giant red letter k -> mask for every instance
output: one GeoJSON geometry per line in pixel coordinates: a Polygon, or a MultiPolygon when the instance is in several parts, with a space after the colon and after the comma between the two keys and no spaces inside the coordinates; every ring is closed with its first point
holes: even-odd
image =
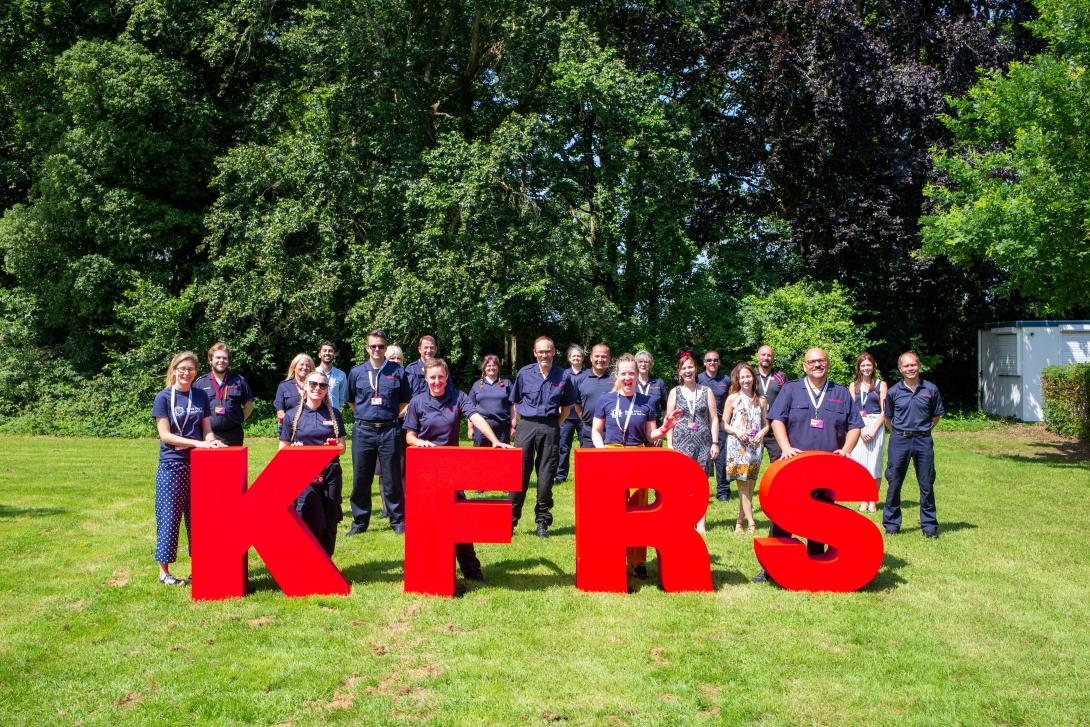
{"type": "Polygon", "coordinates": [[[349,593],[350,587],[295,510],[295,498],[337,454],[338,447],[293,447],[280,450],[247,491],[247,450],[243,446],[220,449],[195,449],[191,455],[191,490],[193,537],[192,554],[192,599],[212,600],[244,596],[247,583],[247,551],[254,546],[274,579],[288,596],[349,593]]]}

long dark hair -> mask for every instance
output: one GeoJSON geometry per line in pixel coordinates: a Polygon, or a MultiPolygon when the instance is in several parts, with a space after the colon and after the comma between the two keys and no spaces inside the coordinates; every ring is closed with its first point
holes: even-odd
{"type": "Polygon", "coordinates": [[[739,375],[741,371],[748,370],[751,376],[752,386],[752,393],[750,397],[753,401],[757,400],[760,396],[757,382],[758,380],[756,372],[751,365],[745,362],[739,362],[733,368],[731,374],[731,381],[729,394],[742,393],[739,382],[739,375]]]}
{"type": "Polygon", "coordinates": [[[871,353],[864,351],[857,357],[854,368],[855,372],[855,378],[853,382],[858,387],[862,380],[862,376],[860,368],[862,362],[870,360],[874,368],[873,375],[876,385],[881,379],[876,360],[871,353]]]}

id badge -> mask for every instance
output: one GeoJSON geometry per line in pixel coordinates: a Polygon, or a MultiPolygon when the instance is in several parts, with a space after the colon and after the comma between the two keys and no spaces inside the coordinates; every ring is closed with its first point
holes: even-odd
{"type": "Polygon", "coordinates": [[[214,409],[214,413],[218,415],[225,415],[227,410],[225,405],[217,405],[214,409]]]}
{"type": "Polygon", "coordinates": [[[335,425],[335,421],[331,419],[327,419],[329,420],[321,420],[323,421],[321,423],[325,426],[332,427],[335,425]]]}
{"type": "Polygon", "coordinates": [[[810,418],[810,427],[816,429],[824,429],[824,421],[819,418],[810,418]]]}
{"type": "Polygon", "coordinates": [[[688,424],[688,429],[691,431],[695,431],[700,430],[701,426],[700,422],[694,421],[688,424]]]}
{"type": "Polygon", "coordinates": [[[371,406],[383,406],[383,398],[377,395],[371,397],[370,402],[371,406]]]}

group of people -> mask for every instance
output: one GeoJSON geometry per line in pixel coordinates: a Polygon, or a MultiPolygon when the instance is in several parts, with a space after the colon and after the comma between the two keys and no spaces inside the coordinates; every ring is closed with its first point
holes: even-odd
{"type": "MultiPolygon", "coordinates": [[[[458,446],[461,419],[475,446],[518,447],[522,453],[522,489],[512,494],[512,531],[519,525],[532,476],[536,473],[535,534],[546,539],[553,521],[553,485],[566,479],[574,437],[585,448],[666,446],[686,454],[716,478],[716,499],[729,500],[731,480],[737,483],[739,506],[734,532],[754,534],[753,494],[765,450],[770,462],[813,449],[855,458],[881,485],[886,429],[891,430],[884,473],[888,484],[882,518],[887,535],[901,528],[900,490],[911,460],[920,485],[920,524],[926,537],[937,537],[931,431],[944,413],[937,387],[919,378],[920,360],[910,351],[898,357],[901,380],[891,386],[879,376],[875,357],[865,351],[857,357],[854,380],[846,387],[828,380],[828,358],[820,347],[805,352],[803,378],[791,381],[774,367],[775,351],[767,344],[757,349],[756,366],[738,361],[727,375],[715,350],[705,352],[701,372],[692,353],[679,354],[673,388],[651,374],[653,359],[650,352],[624,353],[614,362],[607,344],[594,344],[588,357],[578,344],[567,348],[568,369],[555,366],[556,344],[545,335],[533,341],[534,362],[520,368],[512,381],[501,376],[498,356],[484,356],[478,377],[463,391],[456,388],[433,335],[419,339],[419,359],[404,366],[402,349],[389,344],[381,328],[367,335],[367,360],[345,372],[335,367],[336,347],[327,341],[318,348],[318,366],[308,354],[296,355],[275,394],[280,446],[335,445],[345,452],[347,435],[341,410],[345,403],[353,411],[351,517],[347,537],[366,532],[370,526],[373,477],[378,471],[383,514],[395,534],[404,534],[404,453],[407,446],[458,446]]],[[[153,412],[160,439],[160,458],[156,481],[157,558],[161,582],[172,586],[186,582],[170,573],[182,520],[189,530],[189,450],[243,444],[243,424],[253,411],[253,396],[244,378],[229,370],[230,349],[219,342],[208,349],[209,373],[197,378],[198,362],[192,351],[175,354],[167,370],[167,387],[156,396],[153,412]]],[[[342,470],[337,457],[298,497],[296,510],[329,555],[334,553],[338,523],[342,520],[342,470]]],[[[485,579],[472,544],[458,545],[457,559],[464,578],[485,579]]],[[[630,549],[629,562],[636,578],[647,578],[645,549],[630,549]]],[[[630,490],[630,507],[646,504],[647,490],[630,490]]],[[[821,554],[826,546],[810,540],[808,551],[821,554]]],[[[791,535],[772,522],[772,537],[791,535]]],[[[875,512],[875,502],[863,502],[859,510],[875,512]]],[[[763,570],[753,581],[767,580],[763,570]]]]}

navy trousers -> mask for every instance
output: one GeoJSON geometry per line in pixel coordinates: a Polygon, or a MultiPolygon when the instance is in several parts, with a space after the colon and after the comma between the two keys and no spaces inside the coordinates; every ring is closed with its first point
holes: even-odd
{"type": "Polygon", "coordinates": [[[343,517],[341,501],[342,497],[342,471],[339,462],[335,461],[327,466],[315,481],[309,484],[299,495],[296,502],[296,511],[329,556],[334,555],[337,525],[343,517]]]}
{"type": "Polygon", "coordinates": [[[358,424],[354,426],[352,442],[353,476],[353,486],[350,501],[353,518],[353,527],[364,530],[368,529],[371,513],[372,484],[376,469],[381,470],[380,493],[388,514],[391,527],[398,531],[404,527],[404,504],[402,476],[400,457],[400,433],[397,427],[390,426],[380,430],[358,424]]]}
{"type": "Polygon", "coordinates": [[[560,426],[559,439],[559,459],[555,477],[555,481],[563,481],[567,479],[570,461],[570,455],[574,437],[579,437],[579,441],[582,441],[581,433],[584,427],[581,419],[568,417],[560,426]]]}
{"type": "Polygon", "coordinates": [[[934,494],[935,475],[933,441],[932,437],[929,433],[922,436],[906,437],[895,432],[889,437],[887,463],[885,475],[888,484],[886,498],[883,510],[883,524],[886,530],[899,530],[902,523],[901,500],[901,489],[909,464],[909,460],[913,461],[920,492],[919,501],[921,530],[926,533],[937,532],[938,525],[934,494]]]}
{"type": "Polygon", "coordinates": [[[718,442],[719,450],[718,456],[713,463],[709,463],[709,469],[714,469],[717,484],[716,489],[716,493],[717,499],[729,499],[730,495],[730,480],[727,476],[726,467],[726,444],[727,436],[726,432],[721,430],[719,433],[719,438],[718,442]]]}
{"type": "MultiPolygon", "coordinates": [[[[510,421],[505,422],[486,417],[485,418],[499,440],[503,443],[510,443],[510,421]]],[[[480,430],[474,427],[473,438],[474,447],[492,447],[491,443],[483,434],[480,430]]]]}

